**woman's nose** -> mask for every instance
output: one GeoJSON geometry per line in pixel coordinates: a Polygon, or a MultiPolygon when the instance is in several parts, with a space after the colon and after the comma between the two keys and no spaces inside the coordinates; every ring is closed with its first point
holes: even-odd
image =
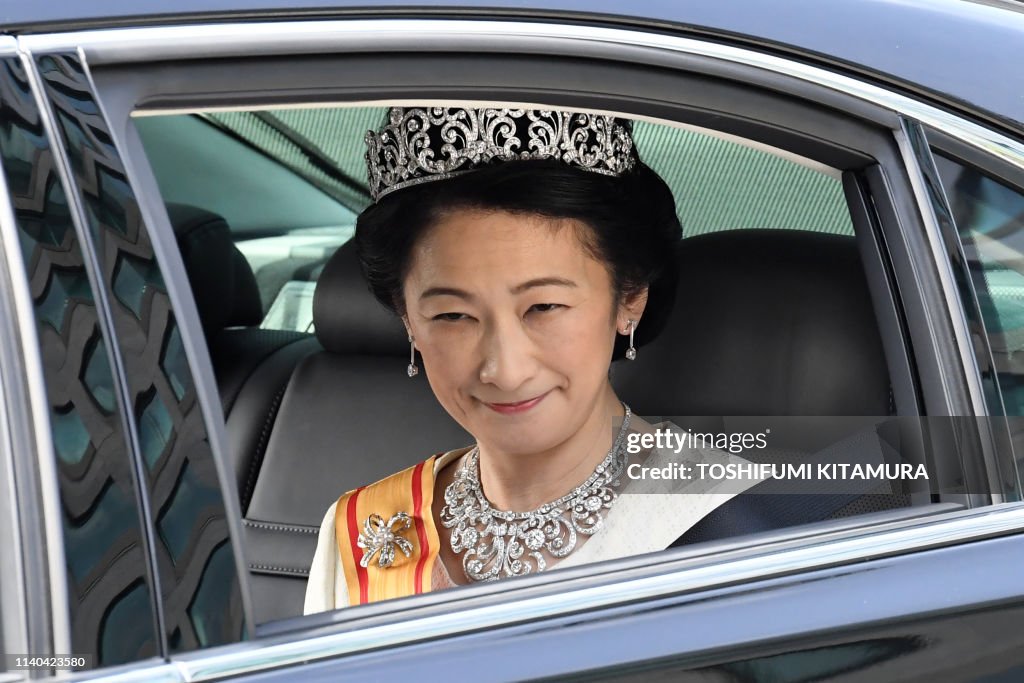
{"type": "Polygon", "coordinates": [[[513,392],[529,380],[536,372],[537,360],[534,354],[534,347],[529,337],[518,324],[494,325],[485,335],[483,342],[483,356],[479,376],[481,382],[492,385],[505,392],[513,392]]]}

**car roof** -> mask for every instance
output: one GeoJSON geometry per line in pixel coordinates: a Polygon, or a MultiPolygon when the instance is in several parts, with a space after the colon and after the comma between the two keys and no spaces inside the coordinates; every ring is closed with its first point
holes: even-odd
{"type": "Polygon", "coordinates": [[[680,29],[692,34],[726,38],[772,51],[798,55],[809,60],[860,73],[983,118],[1020,136],[1024,130],[1024,76],[1014,55],[1024,54],[1024,7],[1010,0],[776,0],[769,2],[762,0],[636,0],[627,4],[617,0],[446,0],[441,4],[427,0],[267,0],[151,0],[140,5],[136,0],[50,0],[43,2],[0,0],[0,25],[5,33],[14,33],[213,20],[400,15],[417,16],[507,17],[597,21],[613,25],[640,25],[661,30],[680,29]]]}

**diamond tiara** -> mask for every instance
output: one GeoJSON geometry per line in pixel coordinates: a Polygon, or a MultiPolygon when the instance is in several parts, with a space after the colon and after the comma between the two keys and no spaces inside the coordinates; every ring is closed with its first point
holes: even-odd
{"type": "Polygon", "coordinates": [[[549,110],[444,107],[391,108],[381,131],[367,131],[365,138],[370,192],[374,203],[392,191],[419,184],[454,177],[495,162],[525,159],[558,159],[573,167],[610,176],[618,176],[633,169],[638,160],[632,137],[632,127],[629,121],[607,115],[549,110]]]}

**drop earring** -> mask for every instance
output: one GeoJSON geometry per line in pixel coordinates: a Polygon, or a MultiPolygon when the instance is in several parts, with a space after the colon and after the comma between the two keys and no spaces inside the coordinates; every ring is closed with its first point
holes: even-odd
{"type": "Polygon", "coordinates": [[[635,360],[637,353],[634,343],[634,334],[636,323],[634,319],[628,320],[629,326],[629,345],[625,353],[626,360],[635,360]]]}
{"type": "Polygon", "coordinates": [[[407,367],[407,375],[411,378],[417,375],[419,371],[419,369],[415,361],[415,353],[414,338],[411,334],[407,336],[410,343],[410,361],[407,367]]]}

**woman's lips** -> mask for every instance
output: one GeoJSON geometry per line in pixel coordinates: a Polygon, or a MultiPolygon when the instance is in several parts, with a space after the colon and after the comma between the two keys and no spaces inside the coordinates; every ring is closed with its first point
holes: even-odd
{"type": "Polygon", "coordinates": [[[498,403],[482,402],[489,408],[501,414],[515,414],[524,412],[531,409],[547,396],[548,392],[533,398],[518,402],[510,403],[498,403]]]}

